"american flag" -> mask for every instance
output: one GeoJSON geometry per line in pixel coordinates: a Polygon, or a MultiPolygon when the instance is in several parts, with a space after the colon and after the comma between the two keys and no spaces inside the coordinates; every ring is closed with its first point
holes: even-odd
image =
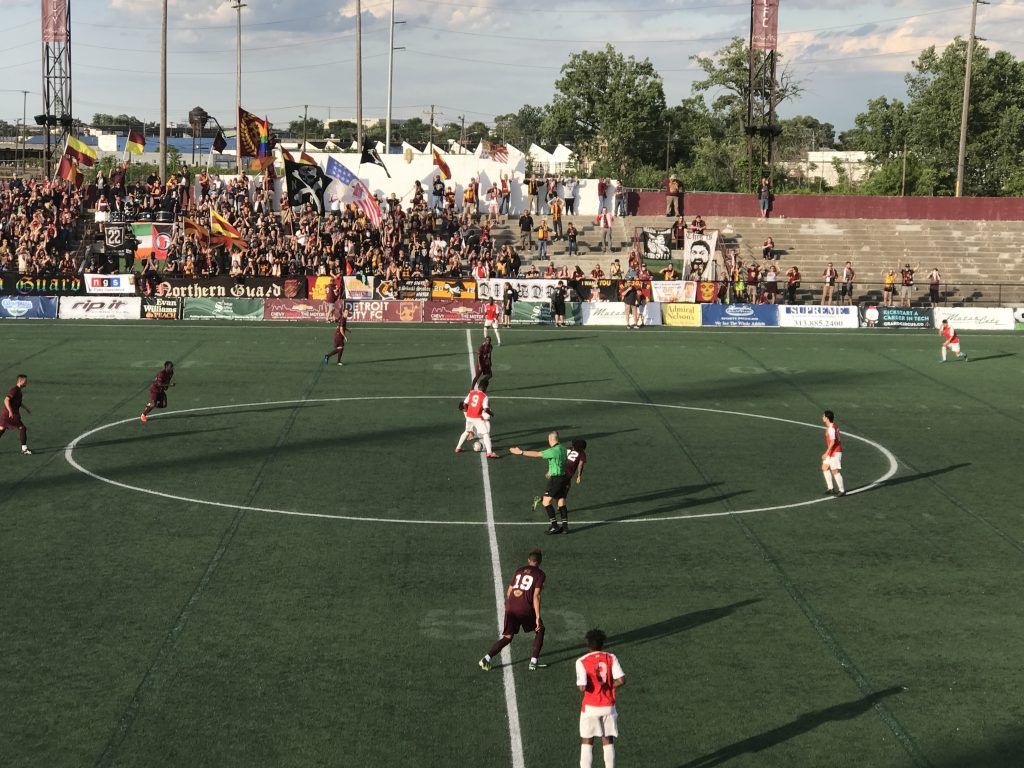
{"type": "Polygon", "coordinates": [[[382,219],[378,203],[364,183],[357,178],[348,168],[332,157],[328,159],[326,170],[327,175],[337,180],[348,188],[352,195],[353,201],[375,228],[380,228],[382,219]]]}
{"type": "Polygon", "coordinates": [[[483,159],[491,159],[500,163],[508,163],[509,158],[507,147],[501,144],[489,142],[484,142],[482,154],[483,159]]]}

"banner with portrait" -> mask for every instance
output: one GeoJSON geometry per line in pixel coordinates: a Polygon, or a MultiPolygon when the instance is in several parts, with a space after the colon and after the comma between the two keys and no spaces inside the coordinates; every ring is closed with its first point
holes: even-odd
{"type": "Polygon", "coordinates": [[[684,279],[697,281],[704,280],[714,280],[717,271],[716,260],[716,252],[719,236],[719,230],[707,230],[703,233],[698,233],[687,230],[684,236],[682,275],[684,279]]]}
{"type": "Polygon", "coordinates": [[[620,301],[620,296],[618,286],[618,280],[586,278],[578,281],[570,281],[569,285],[575,291],[581,302],[620,301]]]}
{"type": "Polygon", "coordinates": [[[674,242],[673,231],[671,227],[661,229],[648,227],[644,227],[642,231],[643,251],[645,258],[655,260],[670,260],[672,256],[672,250],[674,242]]]}
{"type": "Polygon", "coordinates": [[[651,297],[653,301],[665,303],[692,303],[696,302],[697,283],[692,281],[653,281],[650,283],[651,289],[651,297]]]}

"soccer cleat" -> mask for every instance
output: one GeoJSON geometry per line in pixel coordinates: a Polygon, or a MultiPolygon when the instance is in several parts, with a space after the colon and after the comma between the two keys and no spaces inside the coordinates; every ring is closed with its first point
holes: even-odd
{"type": "Polygon", "coordinates": [[[545,668],[549,665],[543,663],[535,662],[530,662],[528,668],[529,671],[535,671],[545,668]]]}
{"type": "Polygon", "coordinates": [[[835,494],[838,497],[842,497],[846,495],[846,492],[844,491],[840,491],[835,494]]]}
{"type": "Polygon", "coordinates": [[[23,447],[21,451],[22,455],[32,455],[32,451],[27,448],[28,447],[23,447]]]}
{"type": "Polygon", "coordinates": [[[969,357],[965,355],[963,357],[963,361],[965,362],[969,362],[969,357]]]}
{"type": "Polygon", "coordinates": [[[562,533],[562,529],[557,523],[552,523],[546,531],[546,535],[554,535],[562,533]]]}
{"type": "Polygon", "coordinates": [[[142,423],[146,423],[148,420],[147,414],[143,413],[140,417],[142,423]]]}
{"type": "Polygon", "coordinates": [[[486,457],[490,459],[496,459],[500,458],[498,454],[493,452],[491,452],[486,454],[486,457]]]}
{"type": "Polygon", "coordinates": [[[569,526],[567,522],[563,522],[561,526],[561,533],[567,535],[569,532],[569,526]]]}
{"type": "Polygon", "coordinates": [[[488,672],[491,670],[491,662],[485,661],[482,657],[478,662],[478,665],[483,671],[488,672]]]}
{"type": "Polygon", "coordinates": [[[454,451],[457,454],[459,454],[463,452],[463,449],[461,448],[455,448],[454,451]]]}
{"type": "Polygon", "coordinates": [[[835,491],[831,488],[827,488],[823,493],[823,495],[835,495],[835,491]]]}
{"type": "Polygon", "coordinates": [[[343,364],[340,360],[337,364],[339,367],[342,366],[343,366],[343,364]]]}
{"type": "Polygon", "coordinates": [[[533,511],[536,511],[540,504],[541,500],[542,500],[540,496],[535,496],[532,503],[532,507],[533,511]]]}
{"type": "Polygon", "coordinates": [[[330,355],[324,355],[323,360],[323,364],[326,365],[330,362],[329,361],[330,355]]]}

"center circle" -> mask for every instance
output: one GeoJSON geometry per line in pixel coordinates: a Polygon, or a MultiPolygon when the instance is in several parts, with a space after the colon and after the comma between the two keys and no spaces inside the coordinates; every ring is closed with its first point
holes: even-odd
{"type": "MultiPolygon", "coordinates": [[[[342,515],[250,506],[183,496],[124,483],[96,473],[81,465],[74,456],[74,451],[82,441],[100,432],[137,421],[139,417],[131,417],[99,426],[78,435],[65,447],[64,458],[73,468],[93,479],[121,489],[188,503],[228,509],[303,517],[361,522],[420,525],[487,526],[487,520],[440,520],[342,515]]],[[[705,407],[600,399],[531,396],[506,396],[495,399],[514,401],[534,401],[595,404],[688,411],[750,418],[821,430],[821,426],[780,417],[705,407]]],[[[397,395],[299,399],[207,406],[180,410],[149,416],[163,419],[185,414],[260,407],[349,402],[419,400],[452,400],[450,396],[425,395],[413,396],[397,395]]],[[[787,510],[832,501],[835,497],[819,497],[808,500],[779,505],[684,515],[630,518],[625,520],[587,521],[588,524],[614,523],[619,524],[650,523],[722,517],[787,510]]],[[[867,438],[845,431],[843,437],[861,442],[877,450],[888,461],[889,467],[882,476],[866,485],[848,491],[847,496],[871,490],[888,481],[898,470],[898,461],[887,448],[867,438]]],[[[492,525],[501,526],[537,525],[535,520],[523,521],[494,521],[492,525]]],[[[486,458],[480,454],[481,465],[486,467],[486,458]]]]}

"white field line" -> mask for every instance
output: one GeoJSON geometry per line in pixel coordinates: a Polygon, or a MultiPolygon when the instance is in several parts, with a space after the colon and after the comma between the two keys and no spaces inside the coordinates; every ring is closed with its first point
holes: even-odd
{"type": "MultiPolygon", "coordinates": [[[[483,483],[487,530],[495,595],[498,632],[502,631],[503,627],[505,595],[504,583],[500,563],[488,462],[484,451],[479,453],[483,483]]],[[[508,720],[512,763],[513,768],[525,768],[525,763],[515,684],[511,662],[510,646],[506,646],[501,653],[503,679],[508,720]]],[[[471,330],[466,329],[466,338],[470,376],[472,377],[475,364],[471,330]]]]}

